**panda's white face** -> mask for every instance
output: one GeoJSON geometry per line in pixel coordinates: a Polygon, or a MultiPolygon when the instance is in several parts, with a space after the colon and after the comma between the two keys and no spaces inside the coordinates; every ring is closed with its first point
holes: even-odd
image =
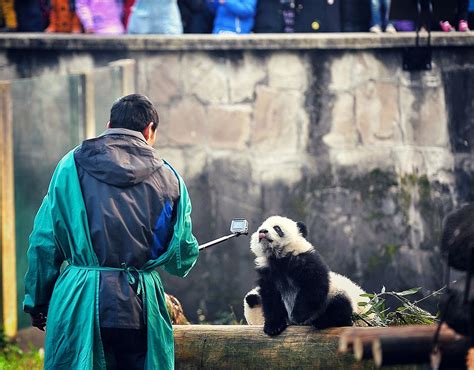
{"type": "Polygon", "coordinates": [[[301,224],[294,221],[288,218],[280,216],[271,216],[263,223],[251,237],[251,250],[257,257],[256,262],[257,266],[266,266],[266,260],[269,256],[282,257],[290,253],[297,255],[298,254],[307,252],[313,249],[311,245],[305,238],[305,227],[301,224]]]}

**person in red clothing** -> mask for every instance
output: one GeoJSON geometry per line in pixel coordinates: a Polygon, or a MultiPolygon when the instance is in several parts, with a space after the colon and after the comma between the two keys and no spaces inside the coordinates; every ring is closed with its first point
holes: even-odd
{"type": "Polygon", "coordinates": [[[124,0],[124,6],[123,21],[125,29],[127,29],[129,17],[132,11],[132,8],[135,2],[135,0],[124,0]]]}
{"type": "Polygon", "coordinates": [[[80,21],[75,12],[74,3],[69,0],[51,0],[50,5],[49,21],[49,25],[44,32],[82,33],[82,29],[80,21]]]}

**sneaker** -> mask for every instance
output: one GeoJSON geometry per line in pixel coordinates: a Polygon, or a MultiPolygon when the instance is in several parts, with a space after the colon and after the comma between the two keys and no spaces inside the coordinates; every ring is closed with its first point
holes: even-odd
{"type": "Polygon", "coordinates": [[[370,27],[369,31],[373,33],[381,33],[382,31],[381,27],[379,25],[375,25],[371,27],[370,27]]]}
{"type": "Polygon", "coordinates": [[[468,24],[469,23],[465,20],[461,20],[459,21],[458,30],[460,32],[469,32],[470,30],[468,24]]]}
{"type": "Polygon", "coordinates": [[[392,25],[391,23],[386,26],[385,32],[390,33],[397,33],[397,31],[393,24],[392,25]]]}
{"type": "Polygon", "coordinates": [[[455,31],[455,28],[447,21],[440,21],[439,25],[440,25],[441,30],[445,32],[450,32],[455,31]]]}

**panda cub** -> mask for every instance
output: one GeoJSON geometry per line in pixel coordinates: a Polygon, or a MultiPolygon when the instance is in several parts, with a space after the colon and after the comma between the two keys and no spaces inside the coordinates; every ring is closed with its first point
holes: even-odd
{"type": "Polygon", "coordinates": [[[365,292],[357,285],[349,279],[330,270],[320,255],[306,239],[307,231],[305,224],[280,216],[272,216],[267,219],[252,236],[250,247],[255,256],[256,269],[259,277],[258,282],[258,287],[247,293],[244,299],[244,315],[249,325],[264,325],[264,332],[269,335],[279,335],[289,324],[304,325],[312,325],[319,329],[338,326],[349,326],[353,324],[352,319],[353,312],[363,313],[368,307],[359,307],[358,302],[366,302],[370,299],[359,296],[365,292]]]}

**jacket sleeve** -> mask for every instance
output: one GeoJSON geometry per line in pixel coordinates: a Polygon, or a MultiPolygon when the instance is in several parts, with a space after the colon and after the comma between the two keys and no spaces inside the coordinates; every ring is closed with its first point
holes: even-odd
{"type": "Polygon", "coordinates": [[[196,262],[199,254],[198,243],[192,232],[192,226],[191,213],[192,207],[187,190],[182,179],[180,179],[180,199],[178,207],[178,213],[174,229],[174,235],[171,242],[176,244],[169,247],[176,249],[173,257],[162,266],[168,273],[182,277],[186,276],[192,268],[196,262]]]}
{"type": "Polygon", "coordinates": [[[23,305],[24,311],[28,313],[46,312],[52,293],[55,283],[59,275],[61,265],[64,260],[63,254],[57,244],[55,239],[52,219],[48,195],[46,195],[38,212],[35,218],[33,230],[29,240],[29,248],[27,253],[28,269],[25,276],[25,297],[23,305]]]}
{"type": "Polygon", "coordinates": [[[256,0],[225,0],[223,5],[230,11],[237,16],[242,17],[250,17],[255,15],[256,9],[256,0]]]}
{"type": "Polygon", "coordinates": [[[76,0],[76,6],[75,4],[76,12],[76,13],[80,20],[85,30],[89,30],[94,28],[93,16],[90,8],[89,1],[90,0],[76,0]]]}

